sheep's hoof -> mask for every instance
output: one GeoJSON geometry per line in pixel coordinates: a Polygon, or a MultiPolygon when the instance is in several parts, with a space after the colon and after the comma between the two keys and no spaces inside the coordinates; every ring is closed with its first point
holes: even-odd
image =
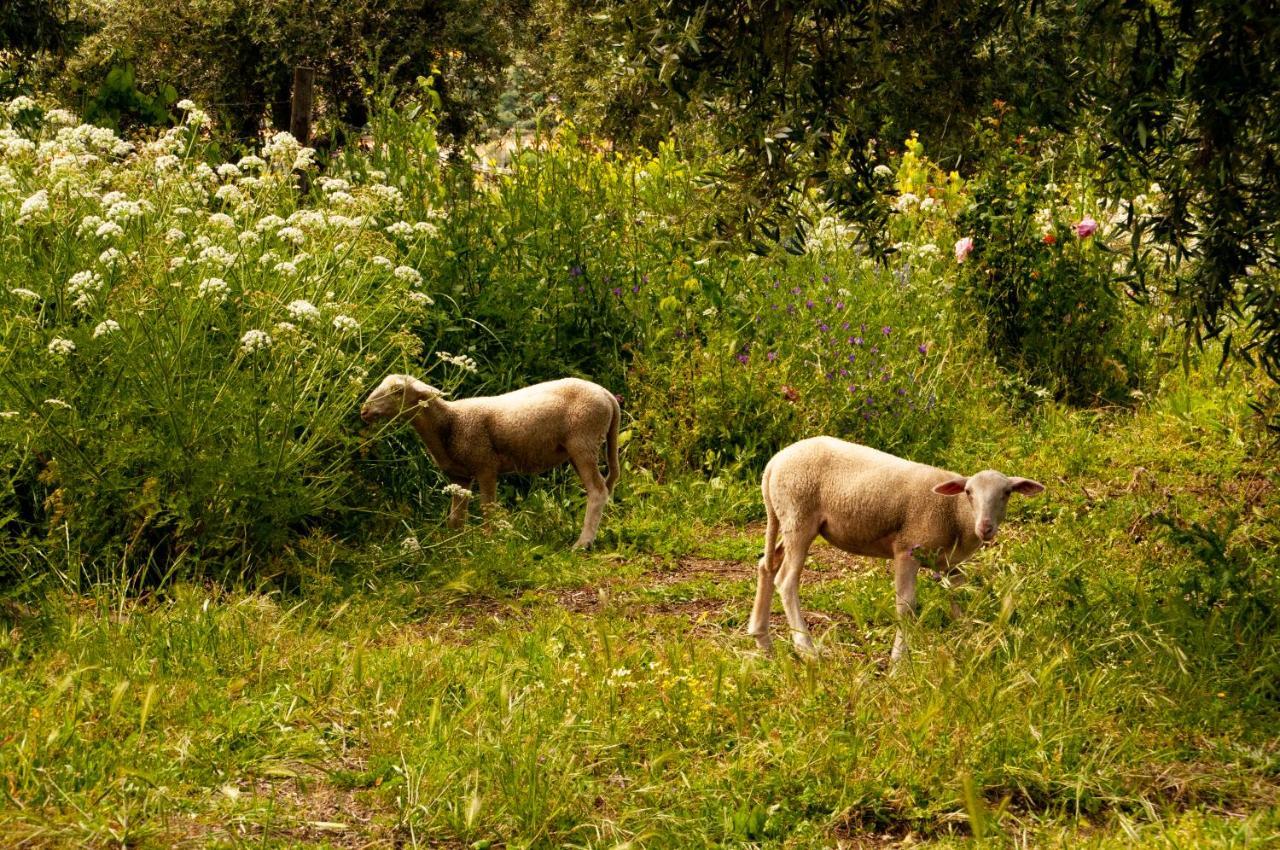
{"type": "Polygon", "coordinates": [[[584,551],[591,548],[594,544],[594,540],[590,540],[584,541],[580,539],[572,545],[572,551],[584,551]]]}

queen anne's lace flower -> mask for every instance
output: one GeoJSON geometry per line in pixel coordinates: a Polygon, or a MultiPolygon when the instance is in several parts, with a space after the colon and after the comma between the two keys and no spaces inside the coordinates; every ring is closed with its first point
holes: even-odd
{"type": "Polygon", "coordinates": [[[395,268],[393,273],[395,277],[413,286],[419,286],[422,282],[422,275],[415,269],[406,265],[402,265],[395,268]]]}
{"type": "Polygon", "coordinates": [[[442,492],[453,497],[466,498],[471,498],[473,494],[470,490],[460,485],[454,483],[450,483],[443,488],[442,492]]]}
{"type": "Polygon", "coordinates": [[[48,343],[47,348],[49,353],[56,356],[65,357],[70,355],[76,351],[76,345],[72,340],[60,337],[55,337],[48,343]]]}
{"type": "Polygon", "coordinates": [[[92,336],[98,338],[120,331],[120,325],[115,320],[107,319],[98,324],[94,329],[92,336]]]}
{"type": "Polygon", "coordinates": [[[296,321],[317,321],[320,317],[320,312],[318,308],[309,301],[302,299],[297,299],[286,305],[286,310],[290,316],[296,321]]]}
{"type": "Polygon", "coordinates": [[[215,277],[202,280],[198,287],[197,294],[200,298],[210,301],[215,304],[220,304],[226,301],[229,290],[229,286],[224,280],[215,277]]]}
{"type": "Polygon", "coordinates": [[[342,313],[333,317],[332,324],[334,329],[343,334],[357,332],[360,327],[359,322],[355,319],[342,313]]]}
{"type": "Polygon", "coordinates": [[[444,351],[437,351],[437,356],[442,361],[459,367],[469,372],[477,372],[477,363],[470,357],[462,354],[454,355],[444,351]]]}
{"type": "Polygon", "coordinates": [[[259,351],[263,351],[269,349],[273,343],[272,337],[264,331],[257,329],[252,329],[245,332],[241,338],[240,350],[242,354],[247,356],[259,351]]]}

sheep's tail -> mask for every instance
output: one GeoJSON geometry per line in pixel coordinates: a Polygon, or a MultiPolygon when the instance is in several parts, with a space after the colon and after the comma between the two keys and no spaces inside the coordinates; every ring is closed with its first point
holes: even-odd
{"type": "Polygon", "coordinates": [[[761,486],[766,513],[766,525],[764,563],[768,570],[770,575],[776,575],[778,569],[777,556],[777,548],[780,526],[778,516],[772,503],[770,491],[771,463],[764,469],[761,486]]]}
{"type": "Polygon", "coordinates": [[[619,457],[619,433],[621,414],[619,401],[610,394],[610,399],[612,403],[612,414],[606,439],[608,473],[605,481],[608,492],[611,496],[621,472],[619,457]]]}

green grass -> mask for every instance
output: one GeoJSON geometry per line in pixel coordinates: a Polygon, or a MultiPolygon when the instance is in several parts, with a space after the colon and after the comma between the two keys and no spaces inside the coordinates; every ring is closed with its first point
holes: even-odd
{"type": "Polygon", "coordinates": [[[954,467],[994,464],[1045,481],[1048,495],[1015,503],[999,545],[974,559],[963,619],[951,623],[942,589],[926,583],[910,663],[890,674],[884,667],[893,632],[892,586],[881,563],[816,554],[801,591],[825,657],[807,665],[784,647],[771,660],[755,655],[744,632],[761,533],[754,481],[648,483],[639,473],[625,479],[599,547],[587,556],[567,552],[582,501],[565,478],[507,499],[511,528],[448,537],[435,516],[414,519],[423,552],[349,550],[318,536],[295,550],[285,583],[251,588],[182,584],[147,599],[50,593],[6,608],[0,642],[0,841],[5,846],[833,847],[922,846],[1245,847],[1280,843],[1280,692],[1276,627],[1277,476],[1237,394],[1190,376],[1137,413],[1048,413],[955,441],[954,467]]]}

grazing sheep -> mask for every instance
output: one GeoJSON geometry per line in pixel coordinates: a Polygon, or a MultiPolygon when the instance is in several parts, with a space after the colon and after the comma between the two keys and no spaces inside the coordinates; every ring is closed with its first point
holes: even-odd
{"type": "Polygon", "coordinates": [[[619,477],[618,442],[620,407],[612,393],[595,383],[571,378],[537,384],[498,396],[445,401],[442,392],[411,376],[394,374],[386,377],[361,406],[361,418],[366,422],[387,418],[409,421],[444,474],[456,485],[447,524],[454,529],[464,524],[471,480],[478,482],[482,508],[495,501],[497,475],[508,472],[539,473],[571,461],[588,494],[584,526],[574,548],[586,548],[594,541],[605,505],[619,477]],[[598,465],[600,443],[607,443],[608,478],[601,476],[598,465]]]}
{"type": "Polygon", "coordinates": [[[748,629],[762,651],[770,651],[769,619],[775,580],[797,651],[809,656],[816,655],[799,603],[798,589],[801,570],[811,543],[820,534],[834,546],[855,555],[893,559],[899,625],[890,658],[897,662],[907,646],[901,622],[915,615],[917,573],[922,563],[951,570],[995,536],[1012,492],[1033,496],[1045,490],[1041,483],[988,470],[967,477],[830,437],[822,436],[799,441],[776,454],[763,471],[762,488],[767,514],[765,554],[759,563],[757,591],[748,629]]]}

